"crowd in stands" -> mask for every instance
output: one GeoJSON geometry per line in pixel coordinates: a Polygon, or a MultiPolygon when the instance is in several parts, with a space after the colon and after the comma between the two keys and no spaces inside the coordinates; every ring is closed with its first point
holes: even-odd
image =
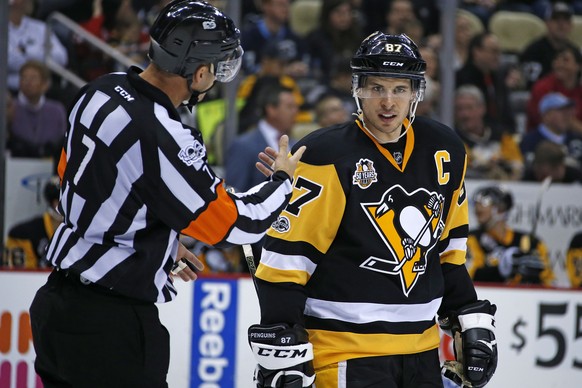
{"type": "MultiPolygon", "coordinates": [[[[217,151],[212,160],[224,167],[226,182],[237,190],[246,190],[261,179],[260,173],[252,174],[257,152],[266,145],[275,144],[280,135],[288,133],[296,140],[313,129],[348,120],[357,109],[351,93],[350,59],[364,37],[377,29],[392,34],[406,34],[416,42],[427,64],[425,100],[418,105],[417,114],[439,119],[441,104],[453,104],[455,114],[453,127],[465,143],[469,157],[467,178],[541,182],[549,175],[557,182],[582,184],[582,30],[573,31],[582,25],[582,0],[564,2],[545,0],[460,0],[455,20],[455,50],[453,58],[442,58],[441,13],[439,2],[428,0],[241,0],[241,41],[244,49],[243,68],[237,80],[237,128],[231,131],[237,138],[225,145],[214,134],[224,132],[225,109],[212,116],[210,128],[203,121],[204,104],[215,104],[224,98],[223,90],[215,87],[198,107],[193,120],[203,131],[209,149],[223,148],[226,152],[217,151]],[[491,22],[501,12],[526,13],[537,20],[543,31],[536,37],[522,36],[522,49],[507,51],[491,22]],[[456,89],[453,101],[441,101],[440,66],[452,66],[455,70],[456,89]],[[315,22],[305,26],[292,19],[293,10],[307,3],[318,15],[302,14],[315,22]]],[[[61,139],[67,124],[65,111],[74,93],[69,83],[50,72],[47,60],[63,65],[87,82],[112,71],[124,71],[123,67],[69,31],[53,28],[49,39],[45,41],[46,22],[51,12],[60,12],[89,32],[129,57],[140,66],[147,64],[148,29],[159,10],[168,0],[58,0],[9,0],[7,150],[14,157],[57,158],[61,139]]],[[[224,10],[227,1],[215,0],[210,2],[224,10]]],[[[229,263],[228,268],[240,268],[229,263]]]]}

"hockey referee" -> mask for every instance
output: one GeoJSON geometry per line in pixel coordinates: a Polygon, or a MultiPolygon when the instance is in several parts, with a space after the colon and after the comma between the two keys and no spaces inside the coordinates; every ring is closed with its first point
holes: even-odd
{"type": "Polygon", "coordinates": [[[183,233],[214,246],[253,243],[258,241],[289,201],[292,190],[291,178],[304,149],[288,157],[288,137],[281,137],[278,151],[271,148],[260,154],[257,168],[270,178],[247,193],[230,194],[207,163],[206,150],[200,132],[181,123],[177,107],[183,104],[193,107],[216,82],[230,82],[239,71],[243,53],[240,43],[240,33],[230,18],[204,1],[174,0],[164,8],[151,28],[150,63],[144,71],[133,67],[125,73],[114,73],[101,77],[81,89],[69,113],[69,123],[58,168],[61,181],[59,211],[64,218],[47,247],[47,258],[54,269],[47,282],[37,293],[30,309],[34,345],[36,353],[35,368],[45,387],[167,387],[166,377],[169,364],[169,334],[160,321],[155,303],[171,301],[177,294],[170,273],[187,281],[196,279],[195,267],[202,270],[202,264],[178,242],[178,235],[183,233]]]}

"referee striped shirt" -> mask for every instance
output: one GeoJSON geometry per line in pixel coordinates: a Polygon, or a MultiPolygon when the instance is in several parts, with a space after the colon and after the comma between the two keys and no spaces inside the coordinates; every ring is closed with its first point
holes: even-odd
{"type": "Polygon", "coordinates": [[[168,275],[177,254],[179,233],[184,233],[208,244],[222,246],[258,242],[289,200],[291,195],[291,181],[285,173],[277,172],[271,179],[245,193],[227,193],[221,178],[217,177],[207,163],[206,151],[200,132],[181,123],[178,112],[164,93],[139,77],[139,68],[130,68],[127,73],[113,73],[98,79],[83,88],[70,112],[69,123],[58,168],[62,180],[59,210],[65,219],[55,233],[48,247],[47,258],[56,268],[67,269],[90,281],[130,297],[155,302],[169,302],[177,293],[168,275]]]}

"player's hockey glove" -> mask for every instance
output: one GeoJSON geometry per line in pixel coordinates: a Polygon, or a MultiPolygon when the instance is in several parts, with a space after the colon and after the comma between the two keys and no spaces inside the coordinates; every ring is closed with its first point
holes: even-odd
{"type": "Polygon", "coordinates": [[[487,299],[470,304],[439,319],[439,324],[442,329],[453,337],[456,361],[449,360],[445,362],[442,370],[445,377],[449,378],[461,387],[484,387],[492,377],[496,369],[498,357],[496,340],[494,335],[496,306],[491,304],[487,299]]]}
{"type": "Polygon", "coordinates": [[[306,388],[311,387],[315,379],[315,375],[312,362],[313,358],[312,344],[308,342],[308,333],[304,328],[298,325],[291,327],[286,324],[274,324],[272,325],[253,325],[248,329],[249,343],[258,364],[255,370],[254,379],[257,388],[306,388]]]}

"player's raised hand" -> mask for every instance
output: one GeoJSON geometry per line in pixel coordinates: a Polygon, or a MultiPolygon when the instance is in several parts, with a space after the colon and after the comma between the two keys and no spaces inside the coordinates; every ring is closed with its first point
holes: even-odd
{"type": "Polygon", "coordinates": [[[282,135],[279,141],[279,152],[270,147],[266,147],[264,152],[259,153],[259,159],[261,162],[256,162],[256,168],[267,177],[271,176],[276,171],[284,171],[292,178],[298,163],[306,148],[305,146],[300,147],[293,155],[289,155],[289,139],[287,135],[282,135]]]}

